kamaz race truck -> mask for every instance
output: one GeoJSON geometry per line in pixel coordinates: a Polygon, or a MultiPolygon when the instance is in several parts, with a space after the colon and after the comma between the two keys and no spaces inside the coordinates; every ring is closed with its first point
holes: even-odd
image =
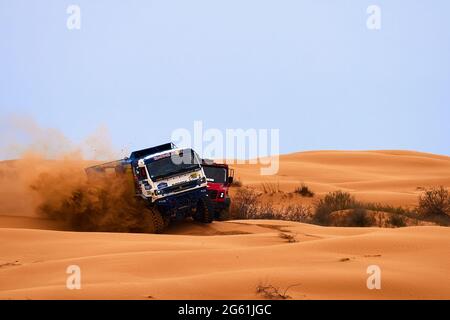
{"type": "Polygon", "coordinates": [[[215,163],[211,160],[204,160],[202,162],[202,166],[208,182],[207,187],[209,198],[211,200],[213,207],[215,219],[220,220],[228,220],[231,201],[228,191],[231,184],[232,184],[234,176],[234,170],[230,168],[227,164],[221,164],[215,163]]]}
{"type": "Polygon", "coordinates": [[[154,223],[156,232],[161,232],[169,223],[171,219],[180,219],[192,216],[194,220],[206,223],[212,222],[213,218],[212,206],[207,193],[207,180],[198,155],[194,150],[189,148],[185,149],[176,148],[172,143],[162,145],[132,152],[129,158],[119,160],[87,168],[85,173],[90,177],[110,171],[117,175],[122,174],[128,175],[134,186],[136,196],[146,202],[154,223]]]}

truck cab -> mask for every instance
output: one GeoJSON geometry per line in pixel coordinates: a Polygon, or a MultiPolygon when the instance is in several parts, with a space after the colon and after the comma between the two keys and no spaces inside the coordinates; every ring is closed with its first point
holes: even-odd
{"type": "Polygon", "coordinates": [[[155,205],[166,215],[178,215],[184,211],[188,211],[195,202],[203,197],[207,196],[207,180],[197,153],[190,148],[184,149],[173,148],[172,149],[150,154],[138,159],[132,160],[136,181],[137,188],[136,189],[137,195],[155,205]]]}
{"type": "Polygon", "coordinates": [[[234,170],[230,168],[227,164],[219,164],[209,160],[203,160],[202,165],[207,181],[207,190],[209,197],[213,205],[215,218],[219,220],[225,220],[228,218],[231,201],[229,194],[229,188],[233,181],[234,177],[234,170]]]}

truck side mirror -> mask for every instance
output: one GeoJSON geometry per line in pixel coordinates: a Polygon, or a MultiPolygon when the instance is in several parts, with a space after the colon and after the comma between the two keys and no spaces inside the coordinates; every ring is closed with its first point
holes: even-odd
{"type": "Polygon", "coordinates": [[[233,176],[229,176],[228,179],[228,184],[232,184],[233,182],[233,176]]]}

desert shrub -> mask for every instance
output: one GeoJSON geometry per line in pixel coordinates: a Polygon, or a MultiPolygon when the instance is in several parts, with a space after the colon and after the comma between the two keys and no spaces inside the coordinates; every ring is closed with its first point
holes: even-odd
{"type": "Polygon", "coordinates": [[[399,206],[394,206],[386,204],[375,203],[367,202],[358,202],[358,206],[361,207],[366,208],[364,209],[380,212],[386,212],[399,215],[413,216],[416,213],[406,208],[399,206]]]}
{"type": "Polygon", "coordinates": [[[295,235],[290,233],[282,232],[280,232],[279,235],[280,238],[287,241],[289,243],[294,243],[298,242],[298,241],[295,235]]]}
{"type": "Polygon", "coordinates": [[[256,293],[261,296],[267,299],[276,300],[282,300],[291,299],[291,297],[287,293],[290,288],[300,285],[301,284],[296,284],[288,286],[285,290],[283,290],[270,284],[259,284],[256,288],[256,293]]]}
{"type": "Polygon", "coordinates": [[[314,222],[323,225],[329,224],[329,217],[332,212],[349,209],[355,208],[356,204],[355,198],[347,192],[344,192],[339,190],[337,191],[331,192],[325,195],[325,197],[321,199],[316,203],[315,207],[314,222]]]}
{"type": "Polygon", "coordinates": [[[406,225],[405,219],[403,216],[396,214],[392,214],[389,219],[388,222],[391,226],[396,227],[405,227],[406,225]]]}
{"type": "Polygon", "coordinates": [[[374,225],[375,221],[375,219],[369,215],[368,214],[366,209],[362,208],[356,208],[351,210],[349,215],[347,217],[345,222],[346,226],[351,227],[369,227],[374,225]]]}
{"type": "Polygon", "coordinates": [[[418,212],[426,216],[450,216],[450,195],[448,190],[442,186],[436,187],[425,189],[419,197],[418,212]]]}
{"type": "Polygon", "coordinates": [[[247,188],[243,188],[238,190],[232,201],[232,206],[231,210],[232,214],[232,218],[237,219],[252,219],[252,217],[255,217],[258,212],[259,206],[258,194],[254,190],[247,188]]]}
{"type": "Polygon", "coordinates": [[[252,189],[244,188],[237,190],[237,194],[233,197],[231,215],[232,219],[270,219],[292,221],[308,223],[313,223],[321,225],[331,225],[334,221],[329,217],[333,212],[345,210],[352,210],[350,214],[342,222],[346,226],[356,226],[363,227],[376,225],[376,221],[375,217],[367,212],[369,210],[375,212],[385,212],[393,214],[388,221],[389,225],[396,227],[406,226],[408,218],[417,221],[422,220],[429,221],[444,226],[450,225],[450,217],[448,201],[449,198],[448,191],[442,187],[424,191],[418,208],[415,210],[399,206],[394,206],[385,204],[365,202],[358,201],[347,192],[339,191],[331,192],[315,203],[313,207],[299,204],[275,207],[272,203],[265,203],[261,202],[258,196],[258,192],[252,189]]]}
{"type": "Polygon", "coordinates": [[[327,206],[335,211],[344,210],[350,208],[354,206],[356,202],[353,196],[350,195],[350,193],[337,190],[339,191],[332,192],[327,194],[320,202],[327,206]]]}
{"type": "Polygon", "coordinates": [[[283,218],[282,220],[294,221],[298,222],[311,223],[313,215],[311,206],[308,206],[300,204],[296,204],[292,205],[289,205],[285,207],[282,208],[282,214],[283,218]]]}
{"type": "Polygon", "coordinates": [[[249,219],[263,219],[274,220],[278,220],[280,219],[279,212],[274,207],[272,203],[258,203],[257,208],[257,209],[254,215],[250,216],[249,219]]]}
{"type": "Polygon", "coordinates": [[[238,190],[232,200],[231,217],[233,219],[257,219],[280,220],[303,222],[312,223],[312,207],[299,204],[290,205],[281,207],[276,207],[270,202],[264,202],[260,201],[257,191],[247,188],[243,188],[238,190]]]}
{"type": "MultiPolygon", "coordinates": [[[[315,209],[313,222],[322,225],[330,225],[330,214],[336,211],[347,210],[351,209],[352,211],[345,222],[347,226],[370,226],[376,224],[374,217],[367,214],[366,210],[377,212],[385,212],[390,213],[396,216],[392,221],[392,226],[402,226],[407,223],[404,217],[417,218],[417,214],[415,211],[399,206],[394,206],[385,204],[365,202],[358,201],[352,196],[349,193],[341,191],[336,191],[327,194],[324,198],[319,200],[315,205],[315,209]]],[[[444,225],[444,221],[439,223],[444,225]]]]}
{"type": "Polygon", "coordinates": [[[265,219],[280,220],[300,222],[311,222],[312,215],[310,206],[305,206],[300,204],[290,205],[283,207],[276,208],[270,203],[263,203],[258,205],[257,214],[250,219],[265,219]]]}
{"type": "Polygon", "coordinates": [[[294,192],[302,196],[303,197],[313,197],[315,195],[314,192],[309,189],[309,188],[306,184],[302,183],[300,187],[296,188],[294,192]]]}

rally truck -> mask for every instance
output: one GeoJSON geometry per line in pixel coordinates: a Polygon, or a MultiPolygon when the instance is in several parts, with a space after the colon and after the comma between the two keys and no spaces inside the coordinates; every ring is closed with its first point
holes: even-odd
{"type": "Polygon", "coordinates": [[[213,211],[207,190],[207,179],[198,155],[192,148],[176,148],[174,144],[168,143],[162,145],[132,152],[129,157],[119,160],[86,168],[86,174],[90,177],[109,172],[118,175],[125,175],[133,186],[136,196],[144,201],[149,211],[144,214],[151,214],[155,232],[160,234],[172,219],[181,219],[191,216],[194,220],[210,224],[213,220],[213,211]]]}
{"type": "Polygon", "coordinates": [[[202,166],[207,179],[207,190],[209,198],[211,201],[215,219],[220,220],[228,220],[231,201],[229,194],[229,188],[233,181],[234,175],[234,170],[230,168],[227,164],[218,164],[211,160],[203,159],[202,162],[202,166]]]}

